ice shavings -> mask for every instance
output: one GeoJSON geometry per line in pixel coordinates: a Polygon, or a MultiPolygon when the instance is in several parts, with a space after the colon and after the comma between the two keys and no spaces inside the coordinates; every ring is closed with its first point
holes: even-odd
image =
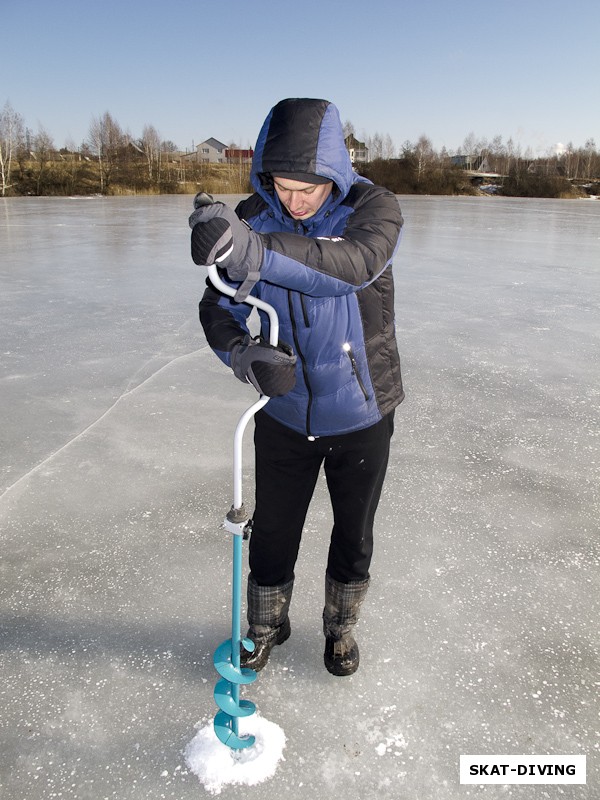
{"type": "Polygon", "coordinates": [[[400,755],[401,751],[407,748],[407,742],[402,733],[398,733],[391,736],[386,737],[384,742],[378,744],[375,749],[378,755],[382,756],[388,753],[392,753],[395,755],[400,755]]]}
{"type": "Polygon", "coordinates": [[[283,759],[283,751],[286,740],[283,730],[276,724],[255,714],[250,717],[239,720],[239,735],[253,734],[256,740],[252,746],[240,751],[233,750],[221,743],[215,734],[212,721],[202,725],[184,751],[186,765],[209,793],[219,795],[225,785],[232,784],[253,786],[266,780],[274,775],[279,761],[283,759]]]}

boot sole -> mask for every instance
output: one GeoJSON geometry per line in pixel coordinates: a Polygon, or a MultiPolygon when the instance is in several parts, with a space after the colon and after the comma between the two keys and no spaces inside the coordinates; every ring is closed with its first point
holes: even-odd
{"type": "Polygon", "coordinates": [[[337,677],[342,677],[349,676],[353,674],[358,670],[359,664],[357,663],[351,665],[347,668],[342,667],[330,662],[326,660],[324,661],[326,669],[329,673],[337,677]]]}

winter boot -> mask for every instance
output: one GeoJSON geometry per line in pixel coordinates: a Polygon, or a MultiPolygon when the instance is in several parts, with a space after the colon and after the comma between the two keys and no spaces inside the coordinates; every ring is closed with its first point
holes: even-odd
{"type": "Polygon", "coordinates": [[[345,676],[353,674],[359,668],[359,651],[358,646],[352,634],[352,630],[358,620],[359,609],[366,595],[369,584],[369,579],[344,583],[340,583],[326,574],[325,605],[323,613],[323,628],[326,639],[324,658],[325,666],[330,673],[336,676],[345,676]]]}
{"type": "Polygon", "coordinates": [[[293,579],[284,585],[268,586],[259,586],[250,573],[248,580],[248,588],[247,592],[248,606],[247,614],[249,625],[247,636],[255,643],[255,649],[251,653],[242,646],[240,659],[242,666],[259,672],[266,664],[274,646],[282,644],[289,638],[291,630],[288,613],[293,587],[293,579]]]}

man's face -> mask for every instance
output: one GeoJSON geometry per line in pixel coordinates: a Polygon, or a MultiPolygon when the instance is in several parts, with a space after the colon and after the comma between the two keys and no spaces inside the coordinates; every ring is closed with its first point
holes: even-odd
{"type": "Polygon", "coordinates": [[[312,217],[324,203],[331,193],[333,185],[331,181],[324,184],[313,184],[285,178],[273,177],[275,190],[282,204],[294,219],[303,220],[312,217]]]}

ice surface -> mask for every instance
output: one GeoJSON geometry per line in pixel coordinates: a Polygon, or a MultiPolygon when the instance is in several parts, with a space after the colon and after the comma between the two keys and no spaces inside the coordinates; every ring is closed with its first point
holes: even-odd
{"type": "MultiPolygon", "coordinates": [[[[588,754],[588,786],[553,787],[552,797],[598,797],[599,599],[600,202],[408,197],[401,199],[407,228],[396,263],[396,309],[408,400],[398,410],[389,473],[378,516],[371,590],[357,631],[362,667],[352,678],[336,679],[323,668],[321,612],[330,507],[322,480],[307,520],[291,610],[292,636],[243,695],[257,704],[260,714],[286,733],[285,755],[271,778],[254,786],[222,783],[221,798],[387,797],[400,800],[454,800],[458,797],[546,798],[547,786],[459,787],[460,753],[588,754]]],[[[184,759],[198,721],[214,715],[212,652],[229,635],[231,543],[220,524],[231,502],[231,441],[238,416],[255,397],[209,351],[197,321],[197,302],[205,279],[189,258],[188,197],[0,200],[0,539],[0,796],[8,800],[61,798],[196,798],[207,793],[184,759]]],[[[245,440],[245,497],[252,503],[251,430],[245,440]]]]}

